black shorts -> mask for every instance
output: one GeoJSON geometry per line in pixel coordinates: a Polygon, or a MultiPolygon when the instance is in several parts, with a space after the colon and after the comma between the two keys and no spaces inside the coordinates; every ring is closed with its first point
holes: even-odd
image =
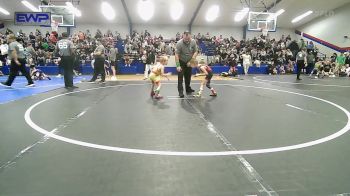
{"type": "Polygon", "coordinates": [[[116,61],[110,61],[110,66],[115,66],[116,68],[117,64],[116,66],[116,61]]]}

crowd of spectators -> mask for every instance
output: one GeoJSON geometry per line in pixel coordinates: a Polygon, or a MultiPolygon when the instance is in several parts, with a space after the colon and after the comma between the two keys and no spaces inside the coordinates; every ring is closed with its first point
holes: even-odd
{"type": "MultiPolygon", "coordinates": [[[[295,56],[301,48],[307,48],[308,53],[307,58],[309,67],[312,70],[316,62],[327,59],[319,59],[318,50],[312,42],[307,42],[302,39],[298,40],[292,40],[291,36],[282,35],[279,39],[270,38],[269,35],[256,37],[252,39],[242,40],[235,39],[234,37],[212,36],[208,33],[204,34],[199,33],[192,37],[196,39],[199,50],[203,55],[208,56],[208,61],[209,65],[219,65],[239,66],[243,64],[243,54],[250,55],[251,59],[250,64],[258,67],[263,64],[268,66],[269,74],[286,73],[292,73],[294,70],[294,64],[295,56]],[[208,52],[208,48],[212,49],[211,53],[208,52]]],[[[76,65],[83,64],[92,60],[92,53],[96,47],[96,41],[100,41],[105,46],[106,50],[105,54],[108,58],[117,61],[123,60],[124,64],[130,66],[133,60],[138,60],[146,64],[151,55],[174,55],[177,41],[181,39],[181,35],[178,31],[173,39],[164,39],[162,35],[154,36],[146,30],[140,33],[135,31],[131,34],[123,38],[116,30],[115,32],[109,31],[103,33],[99,30],[93,35],[88,29],[85,32],[81,31],[76,32],[71,35],[71,39],[76,46],[76,65]],[[111,57],[110,51],[113,47],[117,50],[111,54],[116,56],[111,57]]],[[[44,33],[36,28],[35,32],[31,32],[27,35],[21,31],[17,32],[18,41],[24,45],[28,59],[28,64],[40,65],[57,64],[57,57],[54,56],[55,45],[60,36],[56,33],[47,31],[44,33]]],[[[6,63],[7,50],[6,37],[7,34],[14,33],[8,28],[4,34],[0,33],[1,44],[0,47],[1,54],[0,59],[2,63],[6,63]]],[[[330,62],[336,63],[336,54],[329,58],[330,62]]],[[[347,61],[350,58],[346,57],[347,61]]]]}

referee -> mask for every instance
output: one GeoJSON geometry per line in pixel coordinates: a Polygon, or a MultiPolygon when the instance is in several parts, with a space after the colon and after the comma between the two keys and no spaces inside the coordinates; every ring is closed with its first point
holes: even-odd
{"type": "Polygon", "coordinates": [[[16,38],[14,34],[11,34],[7,36],[7,37],[9,44],[8,51],[8,55],[11,60],[10,69],[10,73],[8,78],[6,82],[1,82],[0,84],[3,86],[7,87],[11,87],[11,86],[19,71],[23,72],[22,73],[26,78],[28,82],[29,83],[25,86],[27,87],[31,87],[35,86],[32,79],[31,79],[30,75],[26,69],[26,65],[25,67],[26,62],[24,50],[24,47],[20,43],[16,41],[16,38]]]}
{"type": "Polygon", "coordinates": [[[78,88],[78,87],[73,85],[73,77],[74,57],[74,47],[75,49],[73,42],[67,39],[69,35],[66,32],[62,33],[62,38],[61,40],[57,42],[55,52],[56,55],[58,53],[61,59],[60,64],[63,67],[64,71],[64,76],[65,88],[78,88]]]}
{"type": "Polygon", "coordinates": [[[198,48],[195,40],[191,38],[191,35],[189,31],[185,31],[181,40],[179,40],[176,46],[175,58],[177,70],[178,72],[178,88],[179,96],[180,98],[184,98],[183,89],[183,78],[185,79],[185,83],[186,93],[193,93],[194,91],[190,86],[191,81],[192,69],[190,62],[194,61],[196,58],[198,54],[198,48]]]}
{"type": "Polygon", "coordinates": [[[304,48],[306,47],[302,48],[302,50],[298,52],[296,57],[297,71],[297,80],[301,80],[300,77],[301,71],[305,66],[307,63],[307,59],[306,48],[304,48]]]}

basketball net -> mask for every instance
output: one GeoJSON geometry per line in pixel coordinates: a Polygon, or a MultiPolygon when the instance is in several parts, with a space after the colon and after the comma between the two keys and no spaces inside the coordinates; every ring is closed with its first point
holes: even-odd
{"type": "Polygon", "coordinates": [[[58,22],[53,20],[51,23],[52,32],[53,31],[58,32],[58,28],[59,24],[58,22]]]}

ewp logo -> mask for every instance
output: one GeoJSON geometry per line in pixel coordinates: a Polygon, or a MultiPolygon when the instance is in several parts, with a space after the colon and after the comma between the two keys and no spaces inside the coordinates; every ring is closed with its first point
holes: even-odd
{"type": "Polygon", "coordinates": [[[47,12],[16,12],[15,15],[15,25],[50,25],[51,23],[51,14],[47,12]]]}

